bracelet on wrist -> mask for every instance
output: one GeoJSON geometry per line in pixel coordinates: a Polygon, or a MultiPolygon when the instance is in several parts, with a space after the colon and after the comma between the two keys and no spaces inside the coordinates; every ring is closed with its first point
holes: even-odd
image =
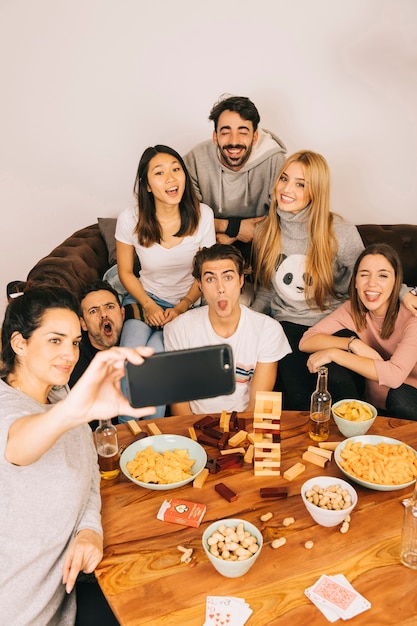
{"type": "Polygon", "coordinates": [[[358,338],[357,336],[351,336],[349,340],[347,346],[347,351],[351,353],[352,353],[351,345],[354,340],[358,338]]]}
{"type": "Polygon", "coordinates": [[[228,225],[225,232],[226,235],[232,238],[235,238],[238,234],[240,229],[241,219],[242,218],[236,217],[229,217],[228,220],[228,225]]]}
{"type": "Polygon", "coordinates": [[[410,291],[410,292],[413,296],[417,296],[417,286],[413,287],[410,291]]]}

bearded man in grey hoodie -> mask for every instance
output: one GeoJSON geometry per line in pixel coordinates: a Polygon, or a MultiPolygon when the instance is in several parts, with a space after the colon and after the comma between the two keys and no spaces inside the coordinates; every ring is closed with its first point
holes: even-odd
{"type": "Polygon", "coordinates": [[[250,246],[256,225],[268,212],[272,189],[278,172],[285,159],[286,147],[278,137],[269,131],[258,129],[260,118],[258,111],[252,101],[248,97],[231,96],[220,99],[212,108],[208,119],[214,122],[213,139],[198,144],[184,156],[184,160],[194,185],[199,200],[210,206],[214,211],[217,242],[225,244],[237,244],[248,261],[250,250],[250,246]]]}

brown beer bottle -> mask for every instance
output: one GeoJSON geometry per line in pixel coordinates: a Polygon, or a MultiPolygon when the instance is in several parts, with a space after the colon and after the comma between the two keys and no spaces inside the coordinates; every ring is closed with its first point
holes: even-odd
{"type": "Polygon", "coordinates": [[[321,366],[318,371],[317,386],[311,397],[309,427],[309,435],[312,440],[317,441],[323,441],[328,438],[330,431],[330,416],[332,400],[327,387],[328,381],[328,371],[327,367],[321,366]]]}

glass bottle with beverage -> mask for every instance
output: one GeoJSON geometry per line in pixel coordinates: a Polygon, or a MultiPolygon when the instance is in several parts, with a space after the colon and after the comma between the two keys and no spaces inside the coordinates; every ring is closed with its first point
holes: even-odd
{"type": "Polygon", "coordinates": [[[413,569],[417,569],[417,484],[416,482],[413,497],[402,501],[405,507],[404,515],[401,538],[400,555],[400,559],[403,564],[413,569]]]}
{"type": "Polygon", "coordinates": [[[119,459],[120,457],[119,450],[118,437],[116,428],[112,423],[111,419],[106,420],[102,420],[95,431],[95,439],[101,478],[108,480],[113,479],[119,475],[120,471],[119,459]]]}
{"type": "Polygon", "coordinates": [[[328,438],[330,431],[330,415],[332,399],[327,387],[328,383],[328,371],[327,367],[321,366],[318,371],[317,386],[311,397],[309,425],[309,436],[314,441],[324,441],[328,438]]]}

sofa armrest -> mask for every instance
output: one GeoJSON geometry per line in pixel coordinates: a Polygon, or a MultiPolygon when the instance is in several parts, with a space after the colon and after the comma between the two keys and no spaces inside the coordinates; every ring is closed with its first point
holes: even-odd
{"type": "Polygon", "coordinates": [[[30,271],[27,277],[27,282],[49,284],[65,287],[79,297],[81,291],[88,283],[101,278],[109,266],[107,246],[100,232],[99,224],[94,224],[77,231],[68,238],[37,263],[30,271]]]}

